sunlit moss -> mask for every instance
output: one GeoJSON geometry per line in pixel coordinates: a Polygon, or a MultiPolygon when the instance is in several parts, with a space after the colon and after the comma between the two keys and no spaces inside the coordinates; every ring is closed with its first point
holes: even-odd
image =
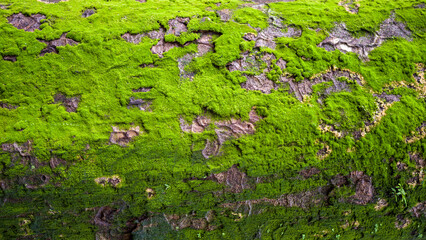
{"type": "Polygon", "coordinates": [[[148,232],[140,229],[134,233],[134,238],[219,239],[307,239],[322,238],[359,239],[364,237],[406,239],[426,235],[424,221],[410,216],[409,209],[426,198],[424,182],[407,189],[407,207],[393,199],[391,188],[412,178],[410,171],[397,171],[396,161],[415,168],[408,152],[416,152],[426,159],[426,142],[422,125],[426,120],[426,105],[422,86],[412,76],[426,62],[425,9],[413,7],[423,2],[402,0],[359,1],[359,14],[348,13],[338,0],[326,1],[303,0],[271,3],[264,7],[265,12],[253,8],[245,1],[204,0],[200,1],[167,0],[140,2],[136,1],[74,0],[52,4],[31,0],[2,0],[1,5],[12,5],[0,10],[0,56],[16,56],[17,62],[0,60],[0,101],[18,108],[0,108],[0,143],[23,143],[32,139],[32,154],[40,163],[39,167],[21,162],[20,153],[0,152],[0,180],[5,187],[0,194],[3,204],[0,210],[0,238],[17,238],[29,235],[35,238],[92,239],[98,229],[91,223],[97,207],[110,206],[120,210],[111,224],[116,229],[124,227],[129,219],[147,214],[195,214],[200,217],[210,210],[218,212],[215,222],[218,228],[211,231],[191,229],[171,230],[165,221],[155,218],[164,227],[148,232]],[[372,177],[377,197],[386,198],[389,204],[382,211],[375,211],[373,202],[363,207],[339,201],[355,192],[349,187],[340,188],[332,193],[326,205],[309,209],[277,207],[265,204],[258,205],[259,215],[223,209],[222,204],[264,198],[278,198],[284,194],[307,191],[330,184],[330,179],[337,174],[346,175],[355,170],[362,171],[372,177]],[[269,52],[287,62],[285,70],[273,64],[266,76],[281,86],[269,94],[244,89],[239,85],[247,80],[240,71],[229,72],[226,67],[228,63],[240,58],[243,52],[253,51],[256,42],[244,40],[244,35],[269,26],[269,13],[282,18],[282,24],[303,30],[301,37],[278,37],[276,50],[263,48],[256,50],[269,52]],[[376,30],[392,13],[413,33],[412,40],[397,38],[389,40],[369,54],[369,61],[362,61],[355,53],[329,52],[317,45],[326,38],[336,22],[345,22],[352,35],[359,37],[376,30]],[[210,115],[214,120],[238,119],[247,120],[254,105],[263,119],[254,124],[255,134],[229,139],[223,146],[221,155],[205,159],[201,153],[207,141],[217,138],[213,124],[201,134],[183,133],[180,127],[179,117],[189,121],[200,115],[210,115]],[[350,70],[361,75],[365,82],[360,86],[343,79],[351,86],[350,91],[330,93],[318,104],[319,95],[332,83],[322,83],[313,87],[313,93],[301,102],[289,90],[289,86],[280,82],[282,76],[300,81],[323,74],[333,67],[350,70]],[[137,34],[168,27],[168,21],[178,16],[191,18],[187,32],[177,36],[167,34],[164,41],[180,43],[161,58],[149,50],[159,41],[144,37],[138,45],[127,42],[120,37],[126,33],[137,34]],[[208,179],[211,174],[225,171],[235,164],[250,177],[258,180],[254,187],[237,194],[224,191],[225,186],[208,179]],[[182,57],[197,52],[195,41],[205,32],[213,33],[214,50],[196,58],[184,69],[195,73],[192,80],[181,78],[177,61],[182,57]],[[24,32],[7,23],[7,16],[20,12],[27,15],[39,13],[46,15],[39,30],[24,32]],[[110,144],[111,126],[129,129],[137,125],[145,132],[124,146],[110,144]],[[58,47],[59,52],[38,56],[45,45],[39,39],[48,41],[56,39],[66,32],[68,38],[78,41],[79,45],[58,47]],[[375,93],[400,94],[400,100],[389,106],[379,120],[373,119],[378,108],[375,93]],[[76,112],[68,112],[63,105],[53,101],[57,93],[81,98],[76,112]],[[51,181],[42,187],[29,189],[25,180],[38,175],[48,175],[51,181]],[[152,101],[151,112],[128,106],[130,97],[152,101]],[[298,172],[309,166],[320,168],[321,173],[304,180],[298,172]],[[399,213],[412,220],[406,229],[397,230],[394,223],[399,213]],[[216,9],[232,9],[233,15],[230,21],[223,23],[215,13],[216,9]],[[319,130],[322,123],[336,126],[336,131],[348,133],[341,137],[319,130]],[[365,122],[375,122],[359,140],[351,133],[365,127],[365,122]],[[81,14],[88,8],[96,9],[96,13],[84,19],[81,14]],[[51,168],[51,158],[64,159],[63,164],[51,168]],[[317,153],[326,146],[327,153],[323,158],[317,153]],[[109,181],[118,176],[119,184],[114,186],[109,181]],[[146,92],[134,92],[140,88],[151,88],[146,92]],[[416,136],[415,141],[406,141],[407,136],[416,136]]]}

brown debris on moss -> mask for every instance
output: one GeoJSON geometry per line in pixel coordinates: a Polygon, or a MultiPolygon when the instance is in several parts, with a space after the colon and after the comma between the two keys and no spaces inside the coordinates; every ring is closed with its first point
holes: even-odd
{"type": "Polygon", "coordinates": [[[408,218],[404,218],[401,214],[396,217],[395,226],[398,229],[404,229],[408,227],[411,223],[412,221],[408,218]]]}
{"type": "Polygon", "coordinates": [[[425,74],[426,68],[424,64],[420,63],[419,63],[417,64],[416,65],[416,70],[417,70],[413,75],[413,76],[418,83],[421,84],[425,84],[425,74]]]}
{"type": "Polygon", "coordinates": [[[50,183],[51,177],[51,176],[44,174],[31,174],[29,175],[16,177],[11,179],[1,179],[0,182],[0,187],[2,190],[6,190],[11,188],[15,185],[22,185],[27,189],[33,190],[41,188],[45,186],[50,183]]]}
{"type": "Polygon", "coordinates": [[[383,199],[379,199],[374,208],[375,208],[376,211],[380,211],[386,207],[388,206],[388,204],[387,200],[382,198],[383,199]]]}
{"type": "Polygon", "coordinates": [[[426,81],[425,76],[426,68],[424,64],[420,63],[419,62],[416,66],[417,71],[413,75],[416,81],[416,83],[414,83],[414,87],[419,94],[419,97],[422,98],[426,98],[426,81]]]}
{"type": "Polygon", "coordinates": [[[16,62],[17,60],[17,56],[3,56],[3,60],[7,61],[16,62]]]}
{"type": "Polygon", "coordinates": [[[113,188],[119,187],[122,182],[121,178],[117,175],[112,175],[114,176],[104,177],[100,177],[95,179],[94,181],[98,184],[104,187],[109,186],[115,187],[113,188]]]}
{"type": "Polygon", "coordinates": [[[55,156],[54,156],[50,158],[49,165],[52,169],[54,169],[60,166],[65,166],[67,165],[67,161],[64,160],[55,156]]]}
{"type": "Polygon", "coordinates": [[[313,167],[309,167],[304,169],[300,171],[299,170],[299,175],[300,175],[305,179],[311,178],[311,177],[320,173],[321,173],[321,170],[317,169],[319,168],[313,167]]]}
{"type": "Polygon", "coordinates": [[[206,144],[205,148],[202,151],[202,153],[203,157],[207,159],[208,158],[212,156],[216,156],[219,155],[221,147],[220,143],[218,141],[214,140],[208,140],[207,139],[206,144]]]}
{"type": "Polygon", "coordinates": [[[90,17],[92,15],[96,13],[96,9],[87,9],[82,13],[82,17],[85,18],[90,17]]]}
{"type": "Polygon", "coordinates": [[[0,108],[5,108],[11,110],[16,109],[19,107],[17,106],[6,103],[0,101],[0,108]]]}
{"type": "Polygon", "coordinates": [[[37,157],[33,155],[32,151],[33,151],[32,141],[28,141],[23,143],[17,144],[19,143],[6,143],[2,144],[2,150],[11,154],[11,166],[18,164],[28,167],[29,170],[26,174],[6,180],[1,180],[0,182],[3,186],[1,187],[8,188],[14,185],[23,185],[26,189],[30,189],[32,190],[44,187],[50,182],[51,176],[44,174],[36,173],[36,170],[44,167],[49,166],[49,162],[44,161],[40,161],[37,157]]]}
{"type": "Polygon", "coordinates": [[[349,222],[347,219],[345,222],[346,223],[340,226],[340,227],[344,229],[346,229],[350,227],[352,227],[354,229],[358,229],[359,225],[360,225],[359,221],[353,221],[349,222]]]}
{"type": "Polygon", "coordinates": [[[400,162],[398,161],[396,165],[397,166],[397,170],[399,171],[403,171],[407,169],[408,168],[407,164],[406,164],[402,162],[400,162]]]}
{"type": "Polygon", "coordinates": [[[201,32],[201,37],[194,41],[199,45],[197,45],[197,49],[198,51],[196,55],[197,57],[202,56],[208,52],[212,51],[214,47],[214,45],[212,42],[213,36],[218,35],[217,33],[213,32],[201,32]]]}
{"type": "Polygon", "coordinates": [[[426,201],[418,203],[413,207],[409,211],[414,217],[418,218],[422,217],[426,217],[426,201]]]}
{"type": "Polygon", "coordinates": [[[359,10],[360,5],[359,2],[358,4],[359,0],[344,0],[339,2],[339,6],[343,6],[347,12],[351,13],[352,14],[357,14],[359,10]]]}
{"type": "Polygon", "coordinates": [[[151,48],[151,52],[154,54],[158,55],[161,59],[163,56],[163,54],[167,52],[173,48],[178,47],[180,46],[178,45],[180,44],[176,43],[165,42],[164,39],[160,39],[158,43],[154,46],[151,48]]]}
{"type": "Polygon", "coordinates": [[[327,144],[322,144],[325,146],[317,152],[317,156],[319,160],[323,160],[325,159],[331,154],[332,150],[327,144]]]}
{"type": "MultiPolygon", "coordinates": [[[[411,152],[409,153],[410,159],[410,161],[414,162],[416,164],[416,168],[419,169],[423,169],[426,165],[426,160],[422,158],[421,154],[419,153],[415,153],[411,152]]],[[[423,124],[426,125],[426,122],[423,124]]]]}
{"type": "Polygon", "coordinates": [[[417,63],[416,66],[416,72],[413,74],[414,82],[410,82],[404,81],[394,82],[386,86],[386,87],[391,89],[400,88],[407,88],[414,89],[418,94],[418,99],[422,99],[426,98],[426,84],[425,73],[426,69],[425,65],[421,63],[417,63]]]}
{"type": "Polygon", "coordinates": [[[155,195],[155,191],[151,188],[147,188],[145,191],[147,195],[148,200],[149,199],[153,199],[155,195]]]}
{"type": "Polygon", "coordinates": [[[66,0],[37,0],[37,1],[49,4],[63,2],[68,1],[66,0]]]}
{"type": "Polygon", "coordinates": [[[131,90],[134,92],[148,92],[152,90],[152,88],[150,87],[142,87],[140,88],[131,90]]]}
{"type": "Polygon", "coordinates": [[[41,14],[35,14],[30,16],[26,16],[21,13],[17,13],[19,14],[14,14],[10,16],[7,18],[10,24],[19,29],[22,29],[29,32],[34,32],[34,30],[38,29],[39,31],[41,23],[40,22],[41,20],[46,18],[47,17],[41,14]]]}
{"type": "Polygon", "coordinates": [[[117,144],[121,146],[126,146],[134,137],[139,136],[140,132],[141,133],[140,128],[139,126],[133,127],[132,127],[128,130],[121,130],[117,127],[114,126],[112,127],[113,131],[111,132],[110,139],[110,143],[115,144],[117,144]]]}
{"type": "Polygon", "coordinates": [[[78,45],[79,43],[73,40],[66,37],[67,33],[63,33],[59,39],[53,40],[52,41],[38,40],[41,42],[47,44],[47,47],[42,50],[40,54],[40,56],[44,56],[47,53],[59,53],[57,49],[57,47],[69,45],[71,46],[78,45]]]}
{"type": "Polygon", "coordinates": [[[344,186],[348,184],[348,180],[347,177],[341,174],[337,174],[337,175],[333,177],[330,181],[332,185],[336,187],[340,187],[344,186]]]}
{"type": "Polygon", "coordinates": [[[125,41],[126,41],[130,43],[137,44],[139,44],[141,41],[142,37],[145,37],[145,34],[134,34],[126,33],[121,36],[125,41]]]}
{"type": "Polygon", "coordinates": [[[103,240],[129,240],[133,239],[132,233],[139,225],[139,223],[146,219],[146,215],[142,215],[141,217],[134,217],[130,219],[124,224],[120,226],[115,225],[115,219],[117,215],[121,212],[122,206],[101,206],[103,207],[87,208],[84,210],[89,211],[94,211],[95,215],[92,219],[91,224],[97,225],[98,229],[96,233],[96,239],[103,240]]]}

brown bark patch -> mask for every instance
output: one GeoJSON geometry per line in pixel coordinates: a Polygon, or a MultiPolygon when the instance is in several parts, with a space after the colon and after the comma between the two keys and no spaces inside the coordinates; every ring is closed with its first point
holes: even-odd
{"type": "Polygon", "coordinates": [[[355,171],[350,173],[349,178],[350,180],[351,178],[352,183],[355,187],[355,195],[350,197],[348,200],[354,204],[365,205],[373,200],[374,192],[374,187],[371,180],[371,177],[368,176],[361,171],[355,171]]]}
{"type": "Polygon", "coordinates": [[[79,43],[73,40],[66,37],[67,33],[63,33],[59,39],[56,39],[51,41],[39,40],[41,42],[47,44],[46,48],[45,48],[41,51],[40,56],[44,56],[47,53],[59,53],[59,50],[58,52],[57,47],[69,45],[71,46],[78,45],[79,43]]]}
{"type": "Polygon", "coordinates": [[[318,46],[323,48],[329,51],[333,51],[337,49],[344,53],[353,52],[357,54],[364,61],[368,60],[368,54],[374,49],[380,46],[385,41],[392,38],[399,37],[411,40],[411,33],[404,24],[395,20],[395,16],[393,13],[391,17],[382,22],[380,26],[380,30],[362,37],[358,38],[353,37],[349,31],[344,23],[339,24],[331,31],[329,36],[322,42],[318,46]]]}
{"type": "Polygon", "coordinates": [[[226,171],[211,175],[206,179],[215,181],[221,184],[226,184],[227,186],[226,190],[231,192],[234,193],[239,193],[243,192],[243,190],[247,189],[251,189],[252,187],[249,183],[249,179],[246,173],[242,172],[239,170],[237,165],[234,165],[226,171]]]}
{"type": "Polygon", "coordinates": [[[82,17],[85,18],[86,18],[96,13],[96,9],[87,9],[82,13],[82,17]]]}
{"type": "Polygon", "coordinates": [[[70,97],[68,97],[61,93],[57,93],[54,97],[54,103],[56,104],[61,103],[65,108],[67,112],[76,112],[80,101],[80,96],[70,97]]]}
{"type": "Polygon", "coordinates": [[[13,105],[6,103],[0,101],[0,108],[5,108],[10,110],[18,108],[18,106],[13,105]]]}
{"type": "Polygon", "coordinates": [[[110,138],[110,142],[113,144],[117,144],[121,146],[126,146],[134,137],[139,136],[140,132],[141,133],[140,128],[139,126],[133,127],[132,127],[128,130],[122,130],[117,127],[113,126],[112,128],[113,130],[111,133],[110,138]]]}
{"type": "Polygon", "coordinates": [[[16,62],[17,60],[17,56],[3,56],[3,60],[7,61],[16,62]]]}
{"type": "Polygon", "coordinates": [[[108,206],[102,206],[104,207],[100,207],[95,216],[93,220],[95,225],[105,228],[106,228],[110,227],[113,221],[114,217],[115,214],[119,212],[119,210],[112,208],[108,206]]]}
{"type": "Polygon", "coordinates": [[[34,30],[39,29],[41,24],[40,22],[41,20],[46,18],[47,17],[41,14],[35,14],[30,16],[26,16],[21,13],[17,13],[19,14],[14,14],[10,16],[7,18],[10,24],[19,29],[22,29],[29,32],[34,32],[34,30]]]}
{"type": "Polygon", "coordinates": [[[182,32],[187,32],[187,25],[189,22],[190,18],[185,18],[177,17],[174,19],[172,19],[168,21],[169,28],[166,33],[167,34],[172,34],[178,36],[180,36],[182,32]]]}
{"type": "Polygon", "coordinates": [[[320,173],[322,173],[320,172],[322,171],[317,168],[313,167],[310,167],[306,168],[300,171],[299,174],[300,175],[305,179],[307,179],[311,177],[320,173]]]}
{"type": "Polygon", "coordinates": [[[128,108],[135,107],[139,108],[142,111],[149,111],[151,110],[150,107],[152,105],[152,101],[151,100],[137,99],[133,97],[130,97],[129,101],[128,108]]]}
{"type": "Polygon", "coordinates": [[[244,135],[251,134],[255,134],[255,123],[262,118],[256,114],[255,110],[252,110],[251,117],[249,121],[243,121],[235,119],[228,120],[224,121],[218,121],[214,124],[219,128],[215,129],[217,139],[213,141],[207,141],[205,149],[201,152],[205,158],[209,158],[211,156],[216,156],[220,154],[220,150],[225,141],[232,139],[238,138],[244,135]]]}
{"type": "Polygon", "coordinates": [[[150,87],[142,87],[140,88],[131,90],[134,92],[148,92],[152,90],[152,88],[150,87]]]}
{"type": "Polygon", "coordinates": [[[114,176],[105,177],[101,177],[97,178],[94,180],[96,183],[105,187],[106,186],[118,187],[118,185],[122,182],[121,178],[117,175],[112,175],[114,176]]]}
{"type": "Polygon", "coordinates": [[[410,212],[414,217],[419,218],[423,216],[424,217],[426,217],[426,201],[418,203],[417,203],[414,207],[410,209],[410,212]]]}

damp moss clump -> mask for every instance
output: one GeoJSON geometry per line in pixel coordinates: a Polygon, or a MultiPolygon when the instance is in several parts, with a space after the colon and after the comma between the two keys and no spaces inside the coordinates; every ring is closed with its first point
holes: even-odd
{"type": "Polygon", "coordinates": [[[359,239],[363,238],[422,239],[426,236],[425,227],[426,95],[426,9],[424,0],[328,1],[305,0],[285,1],[245,1],[229,0],[89,1],[0,0],[0,226],[0,239],[291,239],[359,239]]]}

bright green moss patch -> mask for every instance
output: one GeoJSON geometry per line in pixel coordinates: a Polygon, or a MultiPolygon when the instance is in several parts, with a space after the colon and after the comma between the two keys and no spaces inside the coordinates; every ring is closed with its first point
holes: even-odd
{"type": "Polygon", "coordinates": [[[333,94],[325,99],[324,103],[323,112],[324,116],[323,120],[328,124],[333,124],[337,130],[344,129],[351,131],[360,128],[364,126],[364,122],[373,120],[371,116],[377,109],[374,99],[371,95],[365,94],[361,91],[362,96],[352,92],[341,92],[333,94]]]}
{"type": "Polygon", "coordinates": [[[249,24],[251,26],[255,28],[259,28],[263,29],[267,27],[268,25],[267,18],[266,14],[265,14],[259,10],[251,8],[241,8],[243,9],[239,9],[234,12],[233,17],[236,22],[249,24]]]}
{"type": "Polygon", "coordinates": [[[272,3],[262,6],[245,1],[168,1],[88,1],[77,0],[48,4],[34,0],[0,0],[0,203],[0,238],[75,239],[109,238],[111,234],[131,236],[135,239],[357,239],[365,238],[418,239],[426,237],[424,216],[416,217],[414,209],[426,196],[422,161],[426,160],[426,140],[423,136],[426,119],[424,68],[426,62],[425,15],[424,1],[391,0],[359,1],[358,13],[349,13],[338,0],[326,1],[301,0],[272,3]],[[381,45],[368,50],[367,58],[362,58],[359,53],[319,47],[338,23],[345,23],[349,35],[355,38],[366,37],[378,31],[385,20],[392,16],[396,17],[390,31],[403,24],[411,36],[386,38],[381,45]],[[8,23],[8,17],[18,13],[46,15],[39,28],[29,33],[8,23]],[[167,31],[173,27],[186,30],[177,35],[152,36],[153,31],[167,31]],[[64,34],[79,44],[52,44],[64,34]],[[220,151],[206,159],[205,152],[215,148],[207,144],[220,142],[220,151]],[[190,18],[189,22],[179,26],[168,26],[177,17],[190,18]],[[221,21],[218,10],[230,9],[230,21],[221,21]],[[128,42],[121,36],[143,34],[138,43],[128,42]],[[354,74],[344,78],[331,75],[335,68],[354,74]],[[369,199],[365,205],[348,201],[360,195],[369,199]],[[193,123],[200,115],[212,120],[205,125],[193,123]],[[374,207],[384,198],[388,204],[377,212],[374,207]],[[261,41],[274,41],[275,49],[264,47],[261,41]],[[230,63],[235,61],[245,70],[231,70],[230,63]],[[231,119],[241,125],[216,126],[231,119]],[[81,16],[86,9],[96,9],[90,17],[81,16]],[[141,129],[136,136],[126,131],[137,126],[141,129]],[[322,77],[328,80],[296,87],[322,77]],[[185,131],[181,119],[196,130],[185,131]],[[395,197],[396,186],[400,186],[405,191],[395,197]],[[275,27],[283,37],[271,37],[275,27]],[[270,94],[262,93],[259,88],[270,87],[270,94]],[[360,180],[355,177],[361,170],[366,177],[360,180]],[[272,54],[270,59],[262,59],[266,52],[272,54]],[[336,81],[345,86],[336,91],[336,81]],[[374,188],[372,194],[365,190],[365,186],[374,188]],[[116,144],[114,138],[121,139],[125,144],[116,144]],[[301,30],[301,34],[290,34],[294,29],[301,30]],[[251,111],[260,117],[254,122],[251,111]],[[362,75],[361,83],[352,81],[362,75]],[[123,130],[113,133],[113,126],[123,130]],[[58,94],[65,96],[58,102],[58,94]],[[40,55],[47,47],[48,53],[40,55]]]}

